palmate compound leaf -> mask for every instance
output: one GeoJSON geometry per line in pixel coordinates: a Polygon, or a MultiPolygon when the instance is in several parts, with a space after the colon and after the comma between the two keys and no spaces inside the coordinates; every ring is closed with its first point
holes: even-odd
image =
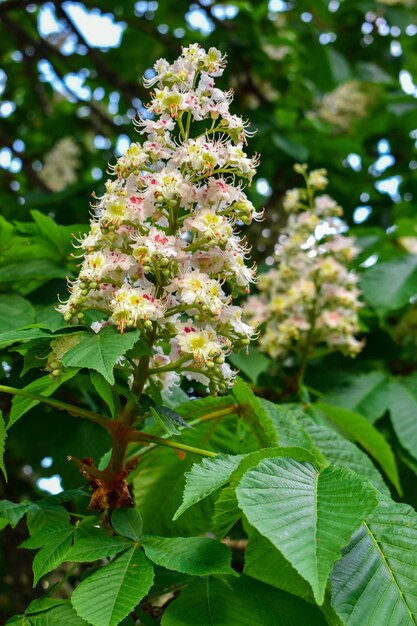
{"type": "Polygon", "coordinates": [[[152,585],[154,576],[153,567],[142,551],[134,545],[116,557],[109,563],[80,583],[72,595],[72,604],[78,615],[94,626],[117,626],[134,608],[144,597],[152,585]]]}
{"type": "Polygon", "coordinates": [[[49,598],[44,598],[33,601],[27,609],[24,615],[17,616],[13,618],[15,621],[10,620],[7,624],[11,626],[88,626],[88,623],[78,617],[75,611],[68,600],[64,600],[49,598]]]}
{"type": "Polygon", "coordinates": [[[201,576],[211,574],[226,574],[233,575],[236,573],[230,567],[231,553],[227,546],[212,539],[193,537],[180,537],[168,538],[152,536],[144,536],[141,541],[146,554],[151,561],[165,568],[194,576],[201,576]]]}
{"type": "Polygon", "coordinates": [[[221,580],[210,577],[194,581],[180,593],[179,597],[170,604],[165,612],[161,622],[162,626],[325,626],[326,622],[317,607],[308,604],[302,600],[282,591],[245,576],[231,579],[221,580]]]}
{"type": "Polygon", "coordinates": [[[310,583],[317,603],[323,602],[328,577],[336,560],[340,558],[340,552],[369,513],[373,511],[377,504],[376,492],[368,481],[347,468],[329,466],[320,472],[310,463],[304,463],[288,458],[271,458],[263,461],[244,475],[236,491],[239,505],[250,523],[279,550],[305,580],[310,583]]]}
{"type": "Polygon", "coordinates": [[[173,519],[175,520],[192,505],[198,502],[229,482],[232,478],[236,479],[264,458],[274,456],[287,456],[312,462],[316,460],[313,454],[303,448],[293,447],[275,447],[273,448],[266,448],[244,455],[230,455],[220,454],[213,458],[209,458],[193,465],[190,471],[186,473],[186,482],[183,497],[183,502],[176,512],[173,519]]]}
{"type": "Polygon", "coordinates": [[[417,513],[408,505],[396,503],[381,495],[379,505],[355,534],[350,543],[342,552],[344,556],[336,564],[331,575],[332,605],[346,626],[411,626],[417,624],[417,513]]]}

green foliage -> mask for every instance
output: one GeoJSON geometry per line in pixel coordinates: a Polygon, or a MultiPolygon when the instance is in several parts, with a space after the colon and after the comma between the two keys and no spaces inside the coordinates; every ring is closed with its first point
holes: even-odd
{"type": "Polygon", "coordinates": [[[72,605],[79,616],[95,626],[116,626],[128,615],[147,593],[152,585],[154,574],[152,566],[144,555],[136,546],[132,546],[116,557],[107,565],[84,580],[73,593],[72,600],[72,605]]]}
{"type": "Polygon", "coordinates": [[[367,522],[355,533],[349,546],[343,550],[343,558],[336,564],[332,576],[332,604],[344,623],[350,625],[364,623],[374,626],[378,624],[414,624],[417,610],[415,587],[417,571],[417,562],[415,548],[417,537],[417,515],[410,507],[381,498],[378,508],[372,513],[367,522]]]}
{"type": "Polygon", "coordinates": [[[15,626],[129,626],[134,613],[144,626],[305,626],[399,626],[416,624],[417,460],[416,296],[417,292],[415,137],[416,104],[412,84],[417,72],[413,26],[417,18],[413,3],[354,0],[339,3],[207,2],[113,3],[87,1],[78,10],[123,25],[120,46],[94,46],[66,3],[0,2],[1,39],[0,222],[0,339],[2,384],[74,407],[66,412],[24,395],[1,394],[0,469],[8,479],[0,503],[0,622],[15,626]],[[186,381],[172,393],[149,383],[140,402],[130,384],[122,360],[150,356],[146,342],[137,330],[120,334],[106,327],[96,334],[88,327],[103,316],[98,311],[86,315],[85,326],[66,326],[56,308],[58,295],[66,299],[66,280],[77,276],[79,260],[70,240],[87,232],[88,198],[103,193],[108,161],[113,164],[119,140],[134,135],[130,118],[145,113],[145,94],[138,79],[159,57],[175,58],[181,47],[197,40],[226,52],[236,100],[233,112],[251,120],[254,150],[262,154],[258,177],[264,182],[244,190],[257,209],[266,208],[264,223],[249,226],[248,242],[262,274],[285,225],[282,194],[296,185],[293,161],[308,161],[311,168],[326,167],[330,181],[329,193],[344,209],[347,223],[360,251],[354,266],[362,287],[361,332],[366,346],[354,362],[320,348],[309,355],[303,372],[296,360],[283,363],[269,359],[252,346],[228,358],[242,375],[228,395],[203,397],[206,387],[186,381]],[[127,447],[122,486],[135,505],[99,511],[87,508],[87,492],[76,488],[89,483],[89,496],[99,493],[104,474],[88,474],[91,466],[112,476],[118,496],[123,489],[116,479],[112,424],[118,426],[123,436],[131,427],[148,438],[137,438],[127,447]],[[80,153],[74,181],[60,191],[52,191],[41,175],[47,154],[64,137],[72,137],[80,153]],[[357,83],[369,102],[342,126],[321,116],[323,102],[347,81],[357,83]],[[44,369],[52,341],[68,336],[73,345],[62,354],[63,373],[54,379],[44,369]],[[39,478],[61,477],[64,492],[45,497],[39,478]],[[78,418],[81,411],[93,413],[106,430],[78,418]],[[205,32],[195,25],[195,13],[209,24],[205,32]],[[31,590],[30,556],[36,589],[31,590]],[[200,459],[195,450],[216,456],[200,459]],[[384,477],[396,490],[391,496],[384,477]]]}
{"type": "Polygon", "coordinates": [[[316,601],[322,605],[328,577],[334,564],[340,557],[340,551],[360,524],[378,504],[373,489],[353,472],[346,468],[328,467],[320,473],[310,464],[284,458],[264,460],[244,476],[237,490],[238,503],[251,524],[276,547],[312,587],[316,601]],[[343,506],[343,516],[337,515],[343,506]]]}
{"type": "Polygon", "coordinates": [[[153,536],[144,536],[142,542],[145,552],[149,559],[156,564],[168,569],[196,576],[202,576],[212,574],[235,574],[230,565],[231,554],[226,546],[211,539],[198,538],[194,537],[186,538],[165,538],[153,536]]]}
{"type": "Polygon", "coordinates": [[[300,600],[295,601],[293,596],[276,590],[271,594],[270,588],[263,584],[245,577],[224,581],[213,578],[195,582],[182,592],[179,599],[172,603],[168,608],[161,622],[163,626],[183,626],[185,614],[188,622],[194,626],[222,626],[235,623],[241,626],[251,626],[265,624],[269,626],[300,626],[306,623],[316,626],[324,626],[325,621],[316,608],[300,600]]]}
{"type": "Polygon", "coordinates": [[[109,384],[114,384],[115,381],[113,373],[114,366],[119,358],[132,348],[136,344],[141,343],[141,350],[140,354],[147,354],[147,346],[141,342],[139,331],[131,331],[121,336],[117,332],[115,328],[106,328],[98,333],[87,333],[80,335],[78,343],[67,351],[62,358],[62,363],[66,366],[71,367],[92,369],[100,373],[109,384]]]}

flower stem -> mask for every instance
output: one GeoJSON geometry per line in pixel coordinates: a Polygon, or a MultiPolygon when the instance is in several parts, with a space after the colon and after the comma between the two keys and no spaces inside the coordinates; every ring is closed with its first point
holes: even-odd
{"type": "Polygon", "coordinates": [[[181,443],[168,440],[145,433],[140,432],[136,432],[131,434],[130,441],[147,442],[153,443],[167,447],[194,454],[207,457],[213,457],[217,455],[217,453],[196,447],[181,443]]]}

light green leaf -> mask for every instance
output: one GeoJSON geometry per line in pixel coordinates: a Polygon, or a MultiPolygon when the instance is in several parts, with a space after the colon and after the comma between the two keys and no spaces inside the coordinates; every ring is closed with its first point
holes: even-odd
{"type": "Polygon", "coordinates": [[[0,518],[6,520],[14,528],[20,520],[26,513],[30,506],[30,502],[14,503],[7,500],[0,500],[0,518]]]}
{"type": "Polygon", "coordinates": [[[299,418],[300,424],[313,440],[315,444],[325,456],[330,464],[342,467],[347,467],[354,471],[358,474],[367,477],[376,489],[389,496],[390,492],[383,479],[380,473],[375,467],[369,457],[360,449],[357,446],[329,428],[316,424],[309,417],[299,418]]]}
{"type": "Polygon", "coordinates": [[[59,565],[66,560],[65,557],[69,550],[72,543],[72,539],[73,529],[64,529],[50,536],[48,543],[42,547],[36,555],[32,564],[34,576],[34,581],[33,586],[35,587],[40,578],[57,567],[59,565]]]}
{"type": "MultiPolygon", "coordinates": [[[[75,376],[78,370],[76,369],[72,369],[63,373],[58,380],[54,379],[47,375],[37,379],[23,388],[26,391],[47,397],[51,396],[61,385],[75,376]]],[[[12,406],[7,426],[7,430],[32,408],[40,403],[40,401],[31,399],[23,396],[15,396],[12,402],[12,406]]]]}
{"type": "Polygon", "coordinates": [[[411,454],[414,459],[417,459],[417,375],[411,375],[409,377],[391,381],[390,390],[390,415],[392,424],[395,432],[402,446],[411,454]]]}
{"type": "Polygon", "coordinates": [[[7,481],[7,474],[4,462],[5,444],[6,438],[7,436],[5,423],[3,417],[2,411],[0,409],[0,469],[2,472],[6,481],[7,481]]]}
{"type": "Polygon", "coordinates": [[[394,455],[390,446],[380,432],[361,415],[347,409],[332,406],[322,402],[313,405],[318,409],[345,434],[361,445],[379,464],[384,472],[401,495],[401,487],[398,472],[394,455]]]}
{"type": "Polygon", "coordinates": [[[411,626],[417,624],[417,595],[416,591],[417,571],[417,514],[410,506],[399,504],[381,496],[380,504],[367,521],[354,535],[349,546],[343,550],[343,558],[337,562],[331,575],[332,605],[346,626],[364,625],[369,626],[411,626]]]}
{"type": "Polygon", "coordinates": [[[326,626],[326,621],[317,608],[308,604],[301,599],[247,577],[241,576],[237,579],[233,578],[225,581],[210,577],[206,580],[193,581],[167,608],[161,622],[162,626],[307,626],[326,626]]]}
{"type": "Polygon", "coordinates": [[[262,460],[269,457],[287,456],[303,461],[316,462],[316,458],[309,451],[295,447],[275,447],[273,448],[266,448],[244,455],[217,455],[216,457],[204,459],[199,463],[194,464],[190,472],[186,472],[186,483],[183,496],[183,502],[175,514],[174,520],[178,518],[184,511],[197,502],[203,499],[231,480],[237,481],[247,470],[255,466],[262,460]]]}
{"type": "Polygon", "coordinates": [[[365,416],[372,424],[383,415],[388,408],[389,400],[389,379],[385,372],[381,371],[372,371],[367,373],[355,374],[349,377],[345,377],[343,387],[337,387],[328,393],[323,399],[326,404],[335,405],[351,410],[365,416]]]}
{"type": "Polygon", "coordinates": [[[76,588],[72,596],[72,603],[78,615],[95,626],[115,626],[127,616],[143,598],[152,586],[154,574],[152,566],[141,550],[133,546],[114,559],[110,563],[87,578],[76,588]]]}
{"type": "Polygon", "coordinates": [[[229,481],[234,471],[245,456],[243,455],[230,455],[220,454],[212,458],[205,458],[200,462],[193,465],[190,471],[185,474],[186,480],[183,497],[183,502],[176,512],[173,519],[175,520],[191,506],[208,496],[229,481]]]}
{"type": "Polygon", "coordinates": [[[158,565],[168,569],[195,576],[201,576],[211,574],[235,574],[230,565],[231,559],[231,553],[226,545],[212,539],[191,537],[187,538],[181,537],[167,538],[152,536],[144,536],[141,542],[148,558],[158,565]]]}
{"type": "Polygon", "coordinates": [[[143,523],[140,515],[137,510],[130,508],[124,508],[122,509],[117,509],[112,513],[111,521],[113,528],[120,534],[133,540],[139,540],[142,534],[143,523]]]}
{"type": "Polygon", "coordinates": [[[312,440],[308,434],[297,421],[297,412],[287,407],[275,404],[262,398],[259,398],[262,405],[267,412],[275,427],[279,434],[279,443],[283,446],[295,446],[310,450],[319,457],[321,453],[316,449],[312,440]]]}
{"type": "Polygon", "coordinates": [[[277,458],[265,460],[245,474],[236,491],[240,507],[250,523],[277,548],[311,586],[317,603],[322,604],[328,576],[335,562],[340,556],[340,551],[349,541],[353,533],[377,504],[376,492],[367,480],[360,477],[349,469],[330,466],[320,473],[309,463],[301,463],[292,459],[277,458]]]}
{"type": "Polygon", "coordinates": [[[238,378],[233,388],[233,395],[240,406],[240,413],[257,435],[261,447],[266,446],[270,446],[278,443],[279,437],[273,421],[261,401],[251,390],[242,379],[238,378]]]}
{"type": "Polygon", "coordinates": [[[115,405],[112,386],[109,383],[101,374],[94,370],[90,370],[90,375],[91,381],[94,387],[98,394],[107,405],[109,407],[111,416],[114,418],[115,416],[115,405]]]}
{"type": "Polygon", "coordinates": [[[62,363],[67,366],[92,369],[98,371],[110,384],[114,384],[113,368],[117,360],[135,345],[140,339],[140,334],[138,330],[131,331],[121,334],[113,327],[111,328],[105,328],[98,333],[87,333],[80,335],[80,340],[78,344],[66,352],[62,359],[62,363]]]}
{"type": "Polygon", "coordinates": [[[35,323],[35,310],[30,302],[24,298],[16,294],[8,294],[6,295],[0,295],[0,327],[2,330],[2,334],[8,331],[11,331],[35,323]]]}
{"type": "Polygon", "coordinates": [[[409,302],[410,297],[417,293],[417,256],[412,254],[402,256],[387,262],[379,263],[367,270],[364,274],[361,282],[361,286],[366,300],[376,310],[379,315],[384,316],[391,311],[398,309],[409,302]]]}

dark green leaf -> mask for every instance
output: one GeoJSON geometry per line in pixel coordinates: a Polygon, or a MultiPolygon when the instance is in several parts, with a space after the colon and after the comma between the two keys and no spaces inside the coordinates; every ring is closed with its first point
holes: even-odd
{"type": "Polygon", "coordinates": [[[124,508],[122,509],[117,509],[113,512],[111,520],[113,528],[120,534],[135,541],[141,539],[143,524],[142,519],[139,513],[136,509],[128,508],[124,508]]]}
{"type": "Polygon", "coordinates": [[[182,591],[179,597],[170,604],[164,614],[161,622],[162,626],[301,626],[325,626],[326,621],[317,608],[291,595],[250,578],[242,576],[238,579],[220,580],[210,577],[206,580],[195,581],[182,591]]]}
{"type": "Polygon", "coordinates": [[[21,296],[14,294],[8,294],[6,295],[0,295],[0,327],[2,330],[2,334],[34,323],[35,321],[35,311],[31,303],[21,296]]]}
{"type": "Polygon", "coordinates": [[[156,564],[169,569],[195,576],[201,576],[211,574],[235,574],[230,565],[231,554],[228,548],[223,544],[212,539],[198,538],[193,537],[187,538],[182,537],[170,538],[151,536],[144,536],[141,542],[148,558],[156,564]]]}

